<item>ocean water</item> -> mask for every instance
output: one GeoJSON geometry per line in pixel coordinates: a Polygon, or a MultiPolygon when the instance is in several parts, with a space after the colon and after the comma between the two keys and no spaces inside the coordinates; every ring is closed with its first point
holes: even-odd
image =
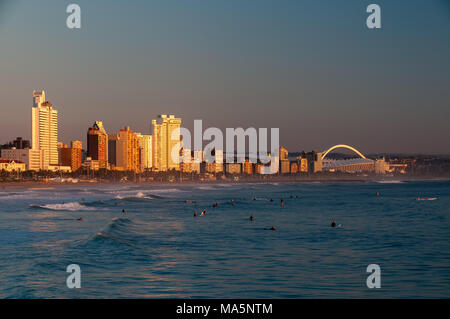
{"type": "Polygon", "coordinates": [[[31,188],[0,190],[0,298],[413,298],[450,297],[450,181],[339,183],[191,184],[80,186],[40,189],[31,188]],[[66,285],[66,266],[77,263],[81,269],[81,289],[69,289],[66,285]],[[368,264],[378,264],[381,268],[381,289],[367,289],[368,264]],[[417,196],[438,197],[433,201],[416,201],[417,196]],[[208,215],[193,217],[194,209],[199,215],[204,208],[208,215]],[[330,224],[334,219],[341,227],[331,229],[330,224]],[[284,208],[280,204],[280,198],[284,199],[284,208]],[[254,221],[248,219],[253,213],[254,221]]]}

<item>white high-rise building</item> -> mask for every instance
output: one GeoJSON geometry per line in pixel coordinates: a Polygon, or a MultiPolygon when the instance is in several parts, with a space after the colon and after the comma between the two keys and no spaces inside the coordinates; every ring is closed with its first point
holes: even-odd
{"type": "Polygon", "coordinates": [[[52,104],[46,100],[45,91],[40,92],[38,91],[33,91],[32,123],[32,149],[37,150],[43,150],[43,169],[49,169],[49,166],[53,165],[57,166],[59,161],[58,158],[58,149],[57,145],[58,141],[58,111],[54,109],[52,104]]]}
{"type": "Polygon", "coordinates": [[[151,169],[152,167],[152,162],[153,158],[152,153],[152,135],[143,135],[139,133],[135,133],[139,140],[140,154],[140,167],[141,171],[145,171],[147,169],[151,169]]]}
{"type": "Polygon", "coordinates": [[[181,149],[181,137],[180,132],[181,122],[181,118],[177,118],[173,115],[168,116],[166,115],[160,115],[159,117],[161,120],[159,124],[156,119],[152,121],[153,127],[153,165],[157,171],[165,171],[173,169],[180,170],[179,153],[181,149]],[[178,154],[178,156],[173,157],[172,154],[178,154]]]}

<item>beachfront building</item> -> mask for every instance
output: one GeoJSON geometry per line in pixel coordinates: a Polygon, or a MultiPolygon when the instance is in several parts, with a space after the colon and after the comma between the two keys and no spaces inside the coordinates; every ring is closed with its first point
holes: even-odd
{"type": "Polygon", "coordinates": [[[2,149],[0,157],[5,160],[19,162],[24,163],[26,167],[25,169],[28,170],[39,171],[44,169],[44,150],[36,149],[20,149],[13,148],[9,149],[2,149]]]}
{"type": "Polygon", "coordinates": [[[226,166],[226,173],[229,174],[234,175],[241,174],[241,163],[227,163],[226,166]]]}
{"type": "Polygon", "coordinates": [[[32,150],[43,150],[43,170],[49,169],[49,166],[53,165],[58,166],[58,149],[57,145],[58,141],[58,112],[49,101],[46,100],[45,91],[37,92],[39,91],[33,91],[32,122],[32,150]]]}
{"type": "Polygon", "coordinates": [[[117,152],[116,152],[119,139],[119,138],[118,134],[108,134],[108,162],[110,166],[111,167],[109,168],[114,170],[117,164],[117,152]]]}
{"type": "Polygon", "coordinates": [[[244,174],[248,175],[252,175],[253,173],[253,163],[249,161],[249,159],[247,158],[242,165],[243,171],[244,174]]]}
{"type": "Polygon", "coordinates": [[[303,173],[307,173],[308,171],[308,159],[306,158],[299,157],[297,159],[299,163],[299,172],[303,173]]]}
{"type": "Polygon", "coordinates": [[[131,130],[129,126],[125,126],[124,128],[119,131],[116,142],[116,170],[140,172],[140,153],[139,140],[135,133],[131,130]]]}
{"type": "Polygon", "coordinates": [[[74,146],[73,148],[74,144],[72,141],[72,144],[70,148],[66,145],[62,145],[64,146],[59,149],[60,158],[60,162],[58,163],[62,166],[66,166],[70,167],[72,172],[78,170],[81,166],[82,149],[79,147],[78,143],[75,143],[75,148],[74,146]]]}
{"type": "Polygon", "coordinates": [[[282,160],[280,160],[280,173],[282,174],[286,174],[290,173],[290,161],[286,159],[282,160]]]}
{"type": "Polygon", "coordinates": [[[93,171],[98,171],[100,168],[99,162],[98,160],[94,160],[90,157],[87,157],[85,161],[84,161],[82,165],[83,169],[93,171]]]}
{"type": "Polygon", "coordinates": [[[195,150],[193,151],[192,166],[192,172],[199,174],[201,173],[201,163],[203,162],[204,158],[204,152],[201,150],[195,150]]]}
{"type": "Polygon", "coordinates": [[[153,156],[153,167],[158,171],[167,171],[173,169],[180,170],[180,165],[179,156],[172,156],[172,154],[179,154],[181,146],[180,144],[181,138],[180,132],[181,122],[181,118],[177,118],[173,115],[160,115],[158,120],[152,120],[153,130],[153,146],[152,150],[153,156]]]}
{"type": "Polygon", "coordinates": [[[214,162],[208,162],[208,158],[205,167],[205,171],[208,173],[214,174],[221,173],[224,171],[224,159],[223,150],[214,150],[216,149],[212,150],[211,155],[214,156],[213,161],[214,162]]]}
{"type": "Polygon", "coordinates": [[[22,172],[26,170],[26,164],[18,161],[10,160],[0,159],[0,171],[13,172],[22,172]]]}
{"type": "Polygon", "coordinates": [[[180,164],[180,170],[184,173],[192,173],[193,171],[193,167],[194,161],[192,157],[192,153],[190,149],[187,149],[183,148],[182,153],[182,161],[180,164]]]}
{"type": "Polygon", "coordinates": [[[144,135],[140,133],[135,133],[139,141],[140,155],[140,171],[142,172],[144,171],[152,168],[152,135],[144,135]]]}
{"type": "Polygon", "coordinates": [[[291,162],[290,167],[290,173],[293,174],[297,174],[299,170],[298,169],[298,163],[296,162],[291,162]]]}
{"type": "Polygon", "coordinates": [[[307,153],[303,152],[301,156],[301,159],[305,159],[305,162],[304,162],[307,166],[307,171],[304,165],[302,161],[300,167],[301,172],[314,172],[312,173],[322,172],[323,168],[323,160],[322,162],[323,153],[314,151],[312,151],[307,153]]]}
{"type": "Polygon", "coordinates": [[[87,157],[90,157],[93,161],[98,161],[100,169],[108,169],[108,135],[101,121],[96,121],[93,126],[88,128],[87,139],[87,157]]]}

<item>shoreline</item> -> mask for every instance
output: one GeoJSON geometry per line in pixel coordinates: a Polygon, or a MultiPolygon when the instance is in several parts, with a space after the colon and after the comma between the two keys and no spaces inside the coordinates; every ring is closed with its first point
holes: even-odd
{"type": "Polygon", "coordinates": [[[376,182],[380,183],[423,182],[450,181],[450,177],[397,177],[379,178],[357,177],[347,178],[337,177],[333,178],[327,177],[302,178],[288,177],[273,177],[269,179],[248,178],[235,181],[228,179],[208,180],[204,181],[196,180],[175,181],[171,182],[167,181],[159,181],[123,182],[103,180],[97,181],[80,181],[76,183],[68,182],[44,181],[16,181],[0,182],[0,191],[12,189],[25,189],[32,190],[37,189],[41,190],[59,188],[67,188],[105,186],[128,186],[141,185],[145,186],[154,185],[185,185],[208,184],[240,184],[259,183],[263,184],[278,183],[286,184],[299,183],[304,184],[311,183],[315,184],[320,183],[365,183],[376,182]]]}

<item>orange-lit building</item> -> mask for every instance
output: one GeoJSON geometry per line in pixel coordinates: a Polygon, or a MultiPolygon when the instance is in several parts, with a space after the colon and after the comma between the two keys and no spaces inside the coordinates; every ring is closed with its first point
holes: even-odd
{"type": "Polygon", "coordinates": [[[119,131],[118,138],[116,142],[116,169],[119,170],[140,172],[141,165],[140,164],[140,145],[138,137],[132,131],[128,125],[119,131]]]}
{"type": "Polygon", "coordinates": [[[280,161],[287,160],[288,160],[288,154],[289,154],[287,149],[283,147],[280,147],[279,152],[280,161]]]}
{"type": "Polygon", "coordinates": [[[104,130],[102,122],[95,122],[93,126],[88,128],[87,139],[87,157],[89,157],[93,160],[98,161],[100,169],[108,169],[108,136],[105,130],[104,130]]]}
{"type": "Polygon", "coordinates": [[[298,171],[298,164],[296,162],[292,162],[290,168],[290,172],[291,174],[295,174],[298,173],[299,169],[298,171]]]}
{"type": "Polygon", "coordinates": [[[299,172],[306,173],[308,172],[308,160],[305,158],[300,158],[299,161],[300,165],[299,170],[299,172]]]}
{"type": "MultiPolygon", "coordinates": [[[[81,159],[82,155],[82,149],[75,143],[76,148],[72,147],[70,148],[66,145],[62,145],[62,146],[59,150],[59,154],[60,158],[59,165],[62,166],[66,166],[71,167],[71,171],[73,172],[77,170],[81,167],[82,161],[81,159]]],[[[72,146],[74,145],[72,142],[72,146]]]]}
{"type": "Polygon", "coordinates": [[[250,159],[246,159],[242,166],[243,168],[243,174],[252,175],[253,173],[253,163],[248,160],[250,159]]]}

